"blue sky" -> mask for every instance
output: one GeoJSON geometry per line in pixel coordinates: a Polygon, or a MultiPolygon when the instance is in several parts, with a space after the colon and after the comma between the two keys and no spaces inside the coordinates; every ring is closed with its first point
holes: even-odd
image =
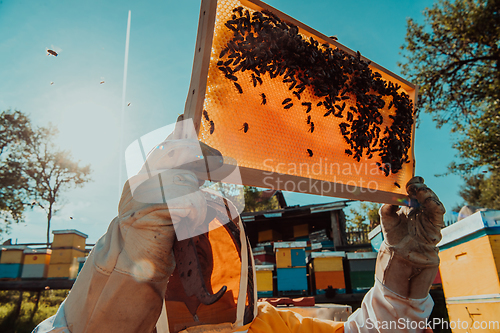
{"type": "MultiPolygon", "coordinates": [[[[34,124],[45,127],[50,122],[58,127],[57,143],[60,148],[71,150],[73,157],[83,164],[91,164],[94,180],[83,188],[70,191],[65,196],[65,204],[52,221],[53,229],[77,229],[89,235],[88,242],[93,243],[105,232],[109,223],[117,213],[119,187],[126,179],[125,172],[119,181],[120,141],[120,130],[124,133],[123,142],[124,148],[138,138],[160,127],[173,123],[183,111],[190,80],[200,5],[200,0],[170,1],[118,1],[0,0],[0,110],[17,109],[30,115],[34,124]],[[132,11],[126,92],[126,102],[131,104],[125,110],[123,127],[121,127],[122,93],[128,10],[132,11]],[[46,48],[57,50],[59,57],[46,56],[46,48]]],[[[336,35],[339,42],[395,73],[400,74],[397,62],[403,60],[400,51],[406,32],[406,19],[410,17],[422,22],[422,10],[434,3],[428,0],[352,1],[322,1],[268,0],[268,4],[327,35],[336,35]]],[[[429,117],[424,115],[417,130],[415,143],[416,171],[439,196],[449,211],[463,200],[457,195],[461,181],[457,176],[437,177],[454,158],[453,141],[447,128],[437,130],[429,117]]],[[[21,243],[45,241],[46,217],[40,210],[27,214],[27,223],[13,226],[10,237],[21,243]]],[[[339,199],[290,193],[286,193],[287,202],[291,205],[334,201],[339,199]]]]}

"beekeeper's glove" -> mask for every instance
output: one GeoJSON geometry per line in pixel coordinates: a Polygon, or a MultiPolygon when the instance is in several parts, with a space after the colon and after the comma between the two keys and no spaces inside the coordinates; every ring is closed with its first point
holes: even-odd
{"type": "Polygon", "coordinates": [[[446,210],[434,192],[424,184],[424,179],[420,177],[414,177],[408,183],[406,187],[409,197],[418,202],[417,207],[401,207],[390,205],[383,205],[380,209],[381,224],[384,237],[384,241],[379,251],[376,269],[376,276],[387,288],[402,296],[415,299],[424,298],[428,295],[431,285],[437,273],[439,264],[438,250],[436,246],[441,239],[441,230],[444,225],[443,218],[446,210]]]}

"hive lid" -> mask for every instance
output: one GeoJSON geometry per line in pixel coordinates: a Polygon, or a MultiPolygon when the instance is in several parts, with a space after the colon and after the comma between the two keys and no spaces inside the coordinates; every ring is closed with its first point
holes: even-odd
{"type": "Polygon", "coordinates": [[[274,248],[304,248],[307,246],[307,242],[305,241],[296,241],[292,242],[275,242],[274,244],[274,248]]]}
{"type": "Polygon", "coordinates": [[[3,250],[24,250],[28,248],[28,246],[22,245],[0,245],[0,248],[3,250]]]}
{"type": "Polygon", "coordinates": [[[343,251],[325,251],[323,252],[313,252],[310,254],[311,258],[325,258],[340,257],[344,258],[346,253],[343,251]]]}
{"type": "Polygon", "coordinates": [[[51,254],[52,250],[50,249],[25,249],[24,252],[25,255],[30,254],[36,255],[45,254],[51,254]]]}
{"type": "Polygon", "coordinates": [[[441,231],[442,237],[441,241],[436,245],[439,247],[443,247],[449,245],[453,242],[475,234],[496,234],[500,234],[500,211],[496,210],[492,211],[479,211],[451,225],[446,227],[441,231]]]}
{"type": "Polygon", "coordinates": [[[65,229],[63,230],[54,230],[51,232],[55,235],[66,234],[75,234],[82,237],[87,238],[89,236],[77,230],[73,229],[65,229]]]}
{"type": "Polygon", "coordinates": [[[378,254],[377,252],[359,252],[357,253],[346,253],[347,257],[347,259],[351,260],[356,259],[376,259],[378,254]]]}
{"type": "Polygon", "coordinates": [[[256,272],[257,271],[273,271],[274,269],[274,265],[255,265],[256,272]]]}

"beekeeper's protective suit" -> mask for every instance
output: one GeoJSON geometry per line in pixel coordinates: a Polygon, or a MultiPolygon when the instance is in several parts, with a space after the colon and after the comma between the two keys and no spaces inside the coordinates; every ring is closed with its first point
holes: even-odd
{"type": "MultiPolygon", "coordinates": [[[[70,332],[74,333],[93,332],[147,333],[154,332],[265,332],[384,332],[389,326],[398,332],[422,332],[434,304],[428,292],[439,265],[438,251],[435,245],[440,241],[445,209],[435,194],[424,185],[422,177],[414,177],[407,185],[408,195],[419,202],[418,208],[383,205],[380,210],[382,228],[385,239],[377,259],[375,285],[365,296],[360,308],[351,315],[345,323],[304,317],[293,312],[275,308],[267,303],[257,303],[254,285],[255,273],[252,256],[239,216],[231,202],[210,192],[200,190],[196,167],[192,164],[193,141],[181,126],[177,126],[173,134],[147,157],[146,167],[136,176],[128,180],[124,187],[118,210],[118,216],[111,222],[107,232],[95,245],[67,298],[60,307],[56,315],[42,322],[33,332],[40,333],[70,332]],[[196,240],[196,250],[209,296],[223,287],[228,287],[222,298],[210,305],[203,304],[183,288],[182,277],[193,272],[183,267],[192,263],[175,263],[173,250],[176,234],[185,224],[196,240]],[[222,229],[224,213],[230,218],[222,229]],[[161,191],[162,202],[153,198],[161,191]],[[161,184],[150,179],[161,178],[161,184]]],[[[203,156],[196,155],[208,165],[208,155],[217,156],[210,148],[203,146],[203,156]]]]}

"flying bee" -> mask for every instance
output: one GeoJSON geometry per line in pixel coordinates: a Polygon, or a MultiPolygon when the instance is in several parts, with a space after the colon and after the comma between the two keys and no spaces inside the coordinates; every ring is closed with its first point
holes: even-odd
{"type": "Polygon", "coordinates": [[[213,134],[215,129],[215,125],[213,121],[214,120],[210,120],[210,134],[213,134]]]}
{"type": "Polygon", "coordinates": [[[311,103],[309,102],[303,102],[302,104],[303,106],[307,106],[306,114],[307,112],[308,114],[311,110],[311,103]]]}
{"type": "Polygon", "coordinates": [[[310,127],[309,132],[313,133],[314,131],[314,122],[311,121],[310,123],[310,127]]]}
{"type": "Polygon", "coordinates": [[[248,132],[249,127],[248,123],[245,122],[240,130],[243,130],[245,134],[246,132],[247,134],[247,130],[248,132]]]}
{"type": "Polygon", "coordinates": [[[263,93],[261,93],[262,100],[261,104],[264,105],[267,103],[266,95],[263,93]]]}
{"type": "Polygon", "coordinates": [[[52,55],[56,57],[58,56],[58,53],[50,49],[47,49],[47,53],[48,57],[50,55],[52,55]]]}
{"type": "Polygon", "coordinates": [[[313,151],[311,149],[307,149],[307,152],[310,158],[311,157],[313,156],[313,151]]]}
{"type": "Polygon", "coordinates": [[[290,102],[291,102],[291,98],[286,98],[282,103],[282,105],[284,105],[290,102]]]}
{"type": "Polygon", "coordinates": [[[233,82],[239,93],[242,94],[243,92],[242,88],[241,87],[237,82],[233,82]]]}
{"type": "Polygon", "coordinates": [[[203,110],[203,115],[206,121],[210,121],[210,119],[207,111],[205,110],[203,110]]]}

